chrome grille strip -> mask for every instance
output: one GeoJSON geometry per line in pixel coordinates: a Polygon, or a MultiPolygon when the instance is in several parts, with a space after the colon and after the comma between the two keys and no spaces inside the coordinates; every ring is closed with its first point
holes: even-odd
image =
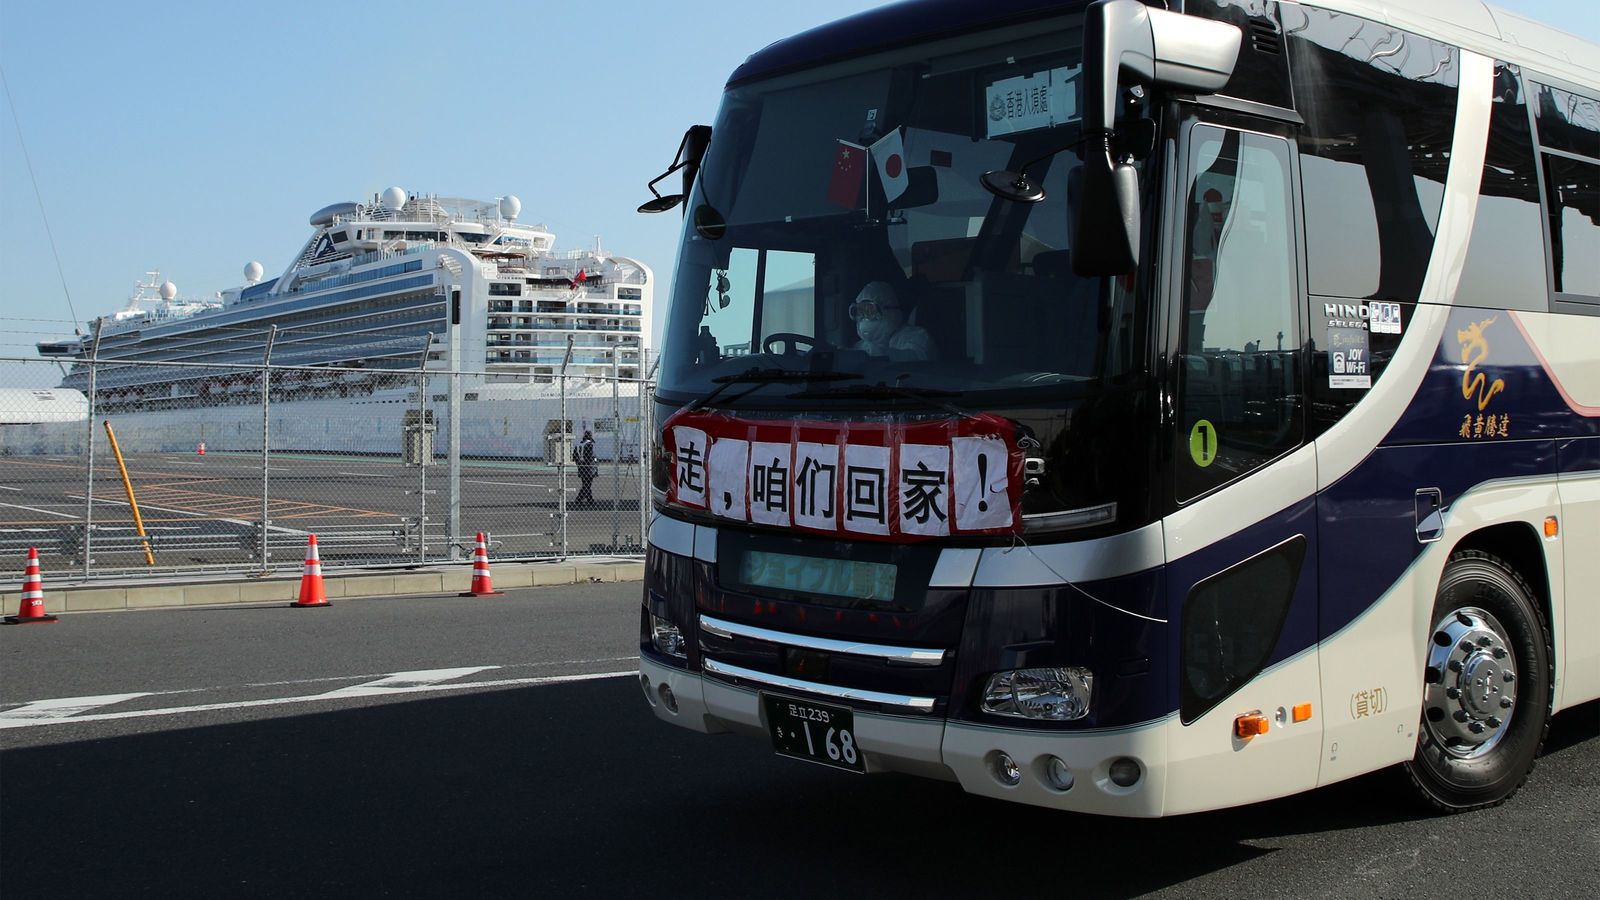
{"type": "Polygon", "coordinates": [[[722,663],[706,658],[702,663],[705,673],[782,689],[811,694],[841,700],[867,702],[919,713],[932,713],[936,701],[932,698],[895,694],[809,682],[722,663]]]}
{"type": "Polygon", "coordinates": [[[944,661],[947,651],[936,649],[924,649],[872,644],[801,635],[730,622],[702,614],[699,618],[702,631],[727,639],[739,637],[819,651],[877,658],[893,663],[921,666],[938,666],[944,661]]]}

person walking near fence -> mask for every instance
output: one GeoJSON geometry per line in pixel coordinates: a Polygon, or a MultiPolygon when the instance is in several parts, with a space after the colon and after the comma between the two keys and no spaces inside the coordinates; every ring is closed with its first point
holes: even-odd
{"type": "Polygon", "coordinates": [[[574,500],[574,505],[578,508],[591,508],[596,505],[592,492],[592,484],[597,476],[597,467],[595,459],[595,443],[591,430],[585,429],[577,448],[576,467],[581,486],[574,500]]]}

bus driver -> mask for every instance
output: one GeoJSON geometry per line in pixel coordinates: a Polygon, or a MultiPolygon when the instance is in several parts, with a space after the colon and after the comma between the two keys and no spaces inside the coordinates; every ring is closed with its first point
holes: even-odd
{"type": "Polygon", "coordinates": [[[865,351],[872,356],[887,356],[897,360],[924,361],[934,356],[931,337],[926,329],[909,323],[893,288],[885,281],[871,281],[862,288],[849,309],[849,316],[855,323],[860,342],[854,349],[865,351]]]}

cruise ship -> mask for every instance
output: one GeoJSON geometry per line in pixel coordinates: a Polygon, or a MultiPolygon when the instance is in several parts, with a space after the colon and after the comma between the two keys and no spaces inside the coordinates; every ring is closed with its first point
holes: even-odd
{"type": "MultiPolygon", "coordinates": [[[[281,273],[269,279],[258,261],[244,267],[246,283],[203,300],[179,299],[175,285],[150,272],[123,310],[99,318],[95,413],[184,433],[209,424],[212,440],[226,442],[229,422],[245,444],[244,407],[260,405],[259,369],[271,338],[270,364],[299,369],[273,374],[274,445],[280,416],[292,424],[322,418],[355,448],[370,447],[372,431],[389,431],[398,405],[416,405],[419,370],[463,373],[463,451],[537,456],[542,434],[513,438],[508,415],[495,416],[497,403],[555,398],[564,361],[568,397],[611,397],[610,378],[624,379],[623,394],[638,396],[628,381],[646,376],[646,340],[650,332],[654,273],[640,261],[607,253],[600,246],[560,252],[548,227],[520,222],[521,202],[512,195],[491,202],[413,194],[394,186],[364,202],[335,202],[310,215],[311,234],[281,273]],[[484,445],[472,435],[492,432],[506,439],[484,445]],[[370,413],[373,428],[343,427],[370,413]]],[[[88,393],[92,337],[39,343],[41,356],[72,361],[61,386],[88,393]]],[[[444,400],[444,378],[429,380],[430,400],[444,400]]],[[[342,449],[322,442],[315,449],[342,449]]]]}

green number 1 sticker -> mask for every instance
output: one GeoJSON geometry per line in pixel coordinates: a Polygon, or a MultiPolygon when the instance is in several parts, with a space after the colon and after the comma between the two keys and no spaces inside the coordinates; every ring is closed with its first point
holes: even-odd
{"type": "Polygon", "coordinates": [[[1196,422],[1191,431],[1189,438],[1189,446],[1191,457],[1196,465],[1203,468],[1209,466],[1215,460],[1217,453],[1217,437],[1215,428],[1209,420],[1201,419],[1196,422]]]}

